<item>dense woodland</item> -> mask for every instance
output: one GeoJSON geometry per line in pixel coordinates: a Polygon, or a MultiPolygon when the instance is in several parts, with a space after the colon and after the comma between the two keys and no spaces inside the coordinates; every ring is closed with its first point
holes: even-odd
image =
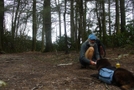
{"type": "Polygon", "coordinates": [[[1,0],[0,3],[0,49],[1,53],[13,53],[29,51],[39,51],[43,52],[58,51],[66,51],[64,52],[68,54],[69,50],[79,50],[80,48],[81,43],[85,41],[90,33],[95,33],[97,36],[103,43],[106,47],[114,48],[117,47],[123,47],[121,48],[128,47],[133,48],[134,44],[134,0],[1,0]],[[56,39],[53,43],[52,41],[52,36],[56,34],[56,39]],[[32,36],[28,36],[29,29],[32,30],[32,36]],[[7,16],[9,16],[11,20],[8,20],[11,24],[7,24],[7,16]],[[31,25],[30,29],[29,27],[29,22],[31,25]],[[68,48],[68,46],[69,45],[72,47],[68,48]]]}

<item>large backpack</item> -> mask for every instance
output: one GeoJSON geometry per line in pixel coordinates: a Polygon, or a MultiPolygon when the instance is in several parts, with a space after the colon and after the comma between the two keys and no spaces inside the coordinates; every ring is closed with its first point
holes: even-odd
{"type": "Polygon", "coordinates": [[[114,70],[107,68],[101,68],[99,72],[99,79],[104,82],[108,84],[111,84],[113,79],[114,70]]]}

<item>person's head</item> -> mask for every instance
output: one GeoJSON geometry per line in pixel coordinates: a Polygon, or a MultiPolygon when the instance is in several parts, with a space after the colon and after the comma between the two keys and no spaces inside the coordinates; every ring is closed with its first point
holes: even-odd
{"type": "Polygon", "coordinates": [[[94,34],[90,34],[88,37],[89,44],[90,46],[94,46],[95,42],[97,38],[94,34]]]}

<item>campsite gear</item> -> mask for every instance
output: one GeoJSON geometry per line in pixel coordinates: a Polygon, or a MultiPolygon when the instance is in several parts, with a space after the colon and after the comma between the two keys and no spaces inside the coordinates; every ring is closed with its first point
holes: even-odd
{"type": "Polygon", "coordinates": [[[108,84],[111,84],[112,82],[114,71],[113,69],[105,68],[101,68],[99,72],[99,79],[104,82],[108,84]]]}

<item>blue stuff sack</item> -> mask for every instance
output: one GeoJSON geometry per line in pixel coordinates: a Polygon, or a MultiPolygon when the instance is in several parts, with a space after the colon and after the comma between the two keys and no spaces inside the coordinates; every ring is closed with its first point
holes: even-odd
{"type": "Polygon", "coordinates": [[[108,84],[111,84],[112,83],[113,73],[114,75],[114,70],[106,68],[102,68],[101,70],[100,68],[99,75],[99,79],[104,82],[108,84]]]}

